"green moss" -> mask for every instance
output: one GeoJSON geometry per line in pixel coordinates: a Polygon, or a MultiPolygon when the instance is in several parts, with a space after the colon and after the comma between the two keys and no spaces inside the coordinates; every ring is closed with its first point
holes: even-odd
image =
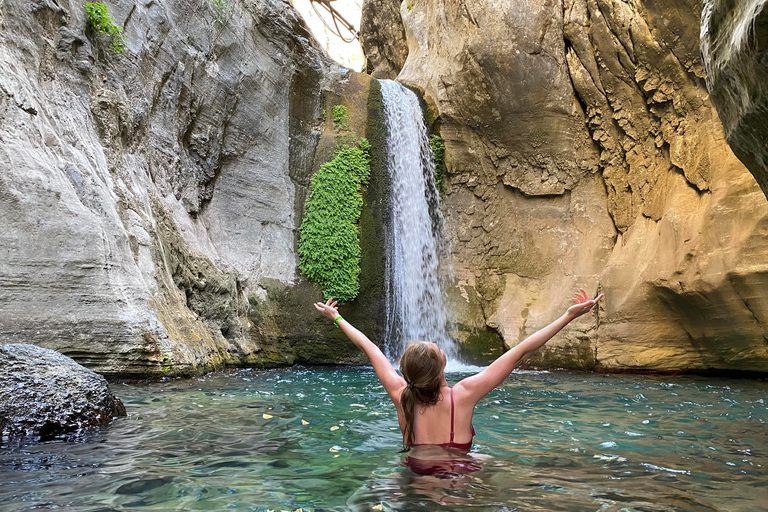
{"type": "Polygon", "coordinates": [[[340,135],[336,136],[335,141],[336,142],[335,147],[336,152],[340,151],[346,148],[357,146],[359,142],[354,133],[348,133],[344,135],[340,135]]]}
{"type": "Polygon", "coordinates": [[[368,92],[366,108],[365,140],[360,142],[360,147],[368,152],[370,167],[370,180],[364,190],[364,205],[359,223],[360,229],[361,256],[360,291],[357,299],[344,308],[344,316],[376,343],[382,340],[386,323],[385,275],[386,253],[384,245],[389,186],[389,175],[387,167],[386,129],[380,85],[377,80],[371,80],[368,92]]]}
{"type": "Polygon", "coordinates": [[[347,129],[348,125],[348,111],[345,105],[335,105],[332,110],[333,119],[334,127],[337,129],[347,129]]]}
{"type": "Polygon", "coordinates": [[[322,165],[311,179],[310,194],[306,207],[305,215],[300,228],[299,246],[300,270],[310,280],[320,284],[325,298],[332,297],[344,303],[355,298],[359,291],[360,260],[361,252],[357,224],[361,214],[363,203],[361,186],[370,179],[369,144],[361,140],[361,147],[339,146],[333,160],[322,165]]]}
{"type": "Polygon", "coordinates": [[[409,2],[406,6],[407,10],[410,12],[413,8],[415,4],[415,2],[409,2]]]}
{"type": "Polygon", "coordinates": [[[437,188],[442,195],[446,194],[447,189],[444,177],[445,168],[444,163],[445,147],[443,139],[438,135],[436,134],[431,136],[430,141],[430,145],[433,154],[434,170],[434,177],[437,188]]]}
{"type": "Polygon", "coordinates": [[[488,365],[504,353],[505,349],[503,340],[500,334],[494,330],[490,329],[471,329],[458,346],[458,355],[460,359],[470,364],[483,365],[488,365]]]}
{"type": "Polygon", "coordinates": [[[366,140],[369,141],[372,148],[370,152],[370,163],[372,174],[383,178],[388,176],[388,170],[387,137],[383,100],[380,83],[378,80],[374,80],[371,85],[367,106],[368,114],[368,120],[366,128],[366,140]]]}
{"type": "MultiPolygon", "coordinates": [[[[358,145],[361,150],[365,153],[366,157],[370,163],[370,161],[371,152],[372,148],[371,145],[367,138],[361,138],[358,145]]],[[[368,183],[363,183],[366,184],[368,183]]]]}
{"type": "Polygon", "coordinates": [[[110,50],[116,54],[120,54],[124,53],[126,40],[122,34],[122,29],[116,25],[107,5],[103,3],[98,2],[96,3],[85,3],[85,9],[89,25],[94,31],[109,35],[110,39],[110,50]]]}

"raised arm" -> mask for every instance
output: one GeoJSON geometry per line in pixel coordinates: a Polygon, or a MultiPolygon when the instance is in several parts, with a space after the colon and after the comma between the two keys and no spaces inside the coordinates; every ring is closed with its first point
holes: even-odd
{"type": "Polygon", "coordinates": [[[402,390],[406,385],[405,381],[396,371],[381,350],[360,331],[353,326],[347,321],[340,317],[336,308],[337,304],[332,298],[325,303],[319,302],[314,304],[315,308],[326,317],[332,320],[339,318],[337,324],[349,339],[367,355],[372,365],[377,376],[392,400],[397,404],[399,401],[402,390]]]}
{"type": "Polygon", "coordinates": [[[594,306],[603,296],[602,293],[594,299],[590,299],[584,290],[580,289],[571,300],[575,303],[562,316],[547,326],[536,332],[508,351],[479,373],[460,381],[454,388],[463,401],[475,403],[504,381],[519,363],[550,340],[556,334],[571,321],[591,310],[594,306]]]}

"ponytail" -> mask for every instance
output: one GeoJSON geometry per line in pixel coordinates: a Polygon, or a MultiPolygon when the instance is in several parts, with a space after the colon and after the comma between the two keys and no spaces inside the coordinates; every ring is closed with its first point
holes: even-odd
{"type": "Polygon", "coordinates": [[[407,385],[401,393],[400,402],[403,410],[405,422],[405,428],[403,432],[403,451],[408,451],[414,443],[414,429],[415,407],[419,404],[424,407],[436,404],[440,398],[440,388],[443,371],[443,360],[433,348],[427,342],[416,342],[407,347],[400,359],[400,368],[407,385]]]}
{"type": "Polygon", "coordinates": [[[405,429],[403,432],[403,451],[408,451],[413,444],[414,440],[413,428],[414,418],[414,410],[416,403],[416,398],[412,387],[409,383],[402,392],[400,402],[403,409],[405,420],[405,429]]]}

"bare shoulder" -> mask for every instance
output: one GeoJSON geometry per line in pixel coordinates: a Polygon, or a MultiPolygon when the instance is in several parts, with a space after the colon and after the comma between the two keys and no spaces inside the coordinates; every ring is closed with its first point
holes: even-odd
{"type": "Polygon", "coordinates": [[[471,399],[469,391],[465,385],[464,380],[452,386],[453,392],[454,401],[463,403],[468,401],[471,399]]]}

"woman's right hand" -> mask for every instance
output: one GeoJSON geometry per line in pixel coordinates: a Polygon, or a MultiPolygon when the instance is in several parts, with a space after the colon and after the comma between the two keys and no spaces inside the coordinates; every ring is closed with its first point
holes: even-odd
{"type": "Polygon", "coordinates": [[[598,295],[595,299],[589,299],[589,298],[585,290],[579,289],[571,300],[576,303],[568,309],[566,314],[567,314],[570,320],[572,320],[590,311],[604,295],[602,294],[598,295]]]}
{"type": "Polygon", "coordinates": [[[322,314],[331,320],[335,320],[339,316],[338,311],[336,307],[338,303],[337,301],[333,301],[333,298],[329,298],[326,303],[318,302],[314,304],[315,308],[322,314]]]}

